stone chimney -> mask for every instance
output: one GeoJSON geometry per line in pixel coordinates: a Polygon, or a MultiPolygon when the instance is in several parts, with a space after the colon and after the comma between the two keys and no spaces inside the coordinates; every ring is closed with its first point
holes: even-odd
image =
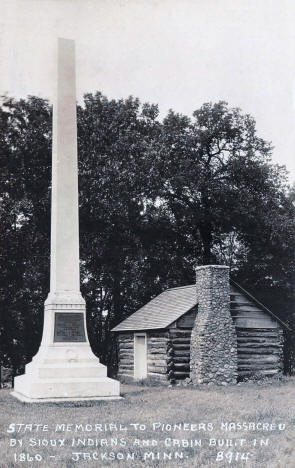
{"type": "Polygon", "coordinates": [[[229,268],[226,266],[214,265],[207,265],[196,267],[196,291],[198,306],[198,313],[192,331],[191,340],[190,373],[193,384],[207,384],[211,383],[219,385],[225,385],[235,383],[237,378],[237,340],[235,328],[230,312],[230,301],[229,268]]]}

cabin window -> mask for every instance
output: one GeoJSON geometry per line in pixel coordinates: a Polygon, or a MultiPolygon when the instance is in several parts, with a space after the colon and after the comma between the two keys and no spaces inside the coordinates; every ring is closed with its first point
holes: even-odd
{"type": "Polygon", "coordinates": [[[147,341],[146,334],[135,334],[134,337],[134,379],[143,379],[147,377],[147,341]]]}

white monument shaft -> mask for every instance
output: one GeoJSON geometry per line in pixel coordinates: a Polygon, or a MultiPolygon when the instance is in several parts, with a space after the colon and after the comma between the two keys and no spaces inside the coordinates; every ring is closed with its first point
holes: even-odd
{"type": "Polygon", "coordinates": [[[59,38],[58,43],[57,74],[57,82],[53,112],[52,180],[51,239],[50,292],[45,304],[44,322],[42,340],[38,353],[26,367],[25,374],[15,378],[13,395],[24,401],[47,401],[119,398],[120,387],[118,382],[107,377],[107,369],[92,352],[87,338],[85,302],[80,293],[79,255],[79,220],[78,187],[77,143],[76,93],[75,84],[75,46],[74,41],[59,38]]]}
{"type": "Polygon", "coordinates": [[[75,45],[73,41],[65,40],[59,40],[57,67],[57,86],[53,111],[52,191],[51,252],[50,289],[51,294],[59,292],[73,292],[78,293],[80,289],[79,264],[79,229],[78,206],[78,179],[77,156],[77,130],[76,107],[75,62],[75,45]]]}

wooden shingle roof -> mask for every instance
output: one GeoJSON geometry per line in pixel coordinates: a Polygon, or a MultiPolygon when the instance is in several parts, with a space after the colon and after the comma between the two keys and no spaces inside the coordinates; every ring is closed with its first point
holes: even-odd
{"type": "Polygon", "coordinates": [[[195,290],[195,285],[188,285],[190,286],[179,287],[166,290],[157,296],[114,328],[111,331],[125,331],[151,329],[163,329],[179,318],[197,304],[195,290]]]}

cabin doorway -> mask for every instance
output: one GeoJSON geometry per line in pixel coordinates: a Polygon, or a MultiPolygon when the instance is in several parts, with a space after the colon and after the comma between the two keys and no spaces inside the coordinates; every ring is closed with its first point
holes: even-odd
{"type": "Polygon", "coordinates": [[[145,379],[147,376],[147,345],[146,334],[135,334],[134,337],[134,379],[145,379]]]}

